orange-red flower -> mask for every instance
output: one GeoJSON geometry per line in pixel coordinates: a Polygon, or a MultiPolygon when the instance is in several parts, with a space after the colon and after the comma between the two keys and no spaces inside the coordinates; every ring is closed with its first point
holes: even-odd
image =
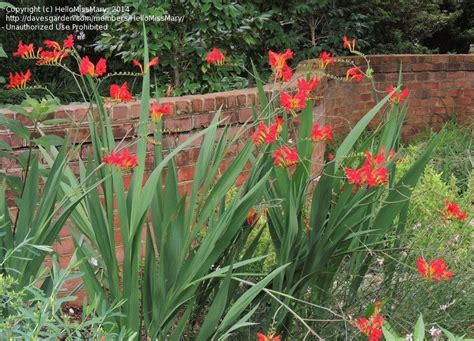
{"type": "Polygon", "coordinates": [[[121,152],[115,153],[113,151],[108,155],[103,157],[103,162],[106,164],[112,165],[118,168],[125,169],[132,168],[136,167],[138,163],[138,159],[136,155],[132,154],[129,153],[127,149],[125,149],[121,152]]]}
{"type": "Polygon", "coordinates": [[[366,184],[368,188],[388,184],[388,171],[386,167],[384,167],[384,163],[390,159],[395,154],[392,152],[389,153],[387,160],[385,160],[385,150],[383,147],[381,151],[378,155],[373,155],[368,151],[365,152],[365,160],[363,164],[360,168],[346,168],[344,171],[349,183],[353,184],[358,187],[361,187],[366,184]]]}
{"type": "Polygon", "coordinates": [[[288,111],[298,111],[304,109],[306,104],[306,100],[307,94],[303,92],[299,91],[298,91],[295,96],[291,96],[289,93],[285,92],[281,92],[280,97],[281,106],[285,108],[288,111]]]}
{"type": "Polygon", "coordinates": [[[451,201],[446,199],[445,202],[445,210],[442,215],[443,220],[447,220],[450,219],[455,218],[461,221],[465,221],[467,217],[467,211],[462,211],[457,203],[451,201]]]}
{"type": "Polygon", "coordinates": [[[61,46],[58,42],[50,40],[45,40],[44,43],[45,46],[49,48],[51,48],[57,50],[61,50],[61,46]]]}
{"type": "Polygon", "coordinates": [[[32,43],[27,45],[25,44],[20,40],[18,44],[18,46],[17,51],[13,53],[13,56],[21,58],[35,58],[36,56],[34,52],[34,46],[32,43]]]}
{"type": "Polygon", "coordinates": [[[157,122],[161,121],[163,115],[164,116],[171,115],[172,113],[172,104],[170,103],[163,104],[159,104],[156,102],[152,102],[151,105],[150,111],[150,115],[153,121],[157,122]]]}
{"type": "Polygon", "coordinates": [[[343,39],[343,44],[344,48],[348,48],[351,52],[355,50],[356,42],[356,40],[354,39],[351,40],[346,37],[348,36],[344,36],[343,39]]]}
{"type": "Polygon", "coordinates": [[[326,67],[335,63],[335,58],[331,56],[331,54],[325,51],[322,51],[319,57],[319,68],[321,69],[325,69],[326,67]]]}
{"type": "Polygon", "coordinates": [[[63,44],[63,48],[66,49],[72,49],[74,46],[74,37],[71,33],[70,36],[69,34],[65,40],[64,40],[63,44]]]}
{"type": "Polygon", "coordinates": [[[315,123],[312,128],[311,136],[312,140],[316,142],[319,141],[331,141],[332,139],[332,126],[328,125],[324,125],[323,127],[318,127],[320,126],[316,123],[315,123]]]}
{"type": "Polygon", "coordinates": [[[149,69],[154,66],[158,65],[159,61],[159,57],[154,57],[147,65],[145,69],[145,71],[142,64],[136,59],[133,60],[132,63],[139,68],[142,74],[149,69]]]}
{"type": "Polygon", "coordinates": [[[10,73],[9,78],[9,82],[6,87],[8,89],[14,89],[25,88],[27,83],[31,78],[31,71],[28,69],[25,73],[21,72],[10,73]]]}
{"type": "Polygon", "coordinates": [[[346,80],[353,80],[357,82],[361,81],[363,79],[364,75],[364,74],[360,68],[358,67],[351,67],[353,68],[349,68],[346,73],[346,80]]]}
{"type": "Polygon", "coordinates": [[[265,143],[269,144],[274,142],[278,140],[278,135],[282,128],[284,121],[281,117],[275,117],[275,123],[268,126],[262,121],[259,124],[256,131],[251,136],[254,142],[257,147],[265,143]]]}
{"type": "Polygon", "coordinates": [[[410,91],[409,88],[405,88],[404,90],[400,91],[393,91],[396,89],[392,86],[391,86],[387,88],[386,91],[388,94],[392,93],[390,97],[390,101],[393,103],[397,104],[401,104],[408,96],[410,91]]]}
{"type": "Polygon", "coordinates": [[[110,87],[110,98],[119,100],[124,103],[129,101],[133,98],[128,88],[128,84],[125,81],[122,85],[114,84],[113,83],[110,87]]]}
{"type": "Polygon", "coordinates": [[[384,319],[384,316],[380,314],[382,303],[381,301],[375,301],[374,308],[372,313],[369,318],[363,317],[358,318],[353,324],[361,333],[368,336],[368,341],[377,341],[381,339],[383,335],[382,327],[384,319]]]}
{"type": "Polygon", "coordinates": [[[225,57],[223,52],[222,52],[218,49],[214,47],[211,51],[212,52],[207,53],[205,58],[207,63],[209,64],[213,64],[222,65],[224,62],[225,57]]]}
{"type": "Polygon", "coordinates": [[[259,216],[256,209],[252,207],[249,211],[247,215],[246,220],[247,225],[252,226],[256,224],[259,218],[259,216]]]}
{"type": "Polygon", "coordinates": [[[284,168],[289,167],[297,163],[298,161],[298,155],[296,147],[290,147],[285,145],[285,146],[277,148],[273,154],[274,161],[274,165],[276,165],[279,167],[284,168]]]}
{"type": "Polygon", "coordinates": [[[67,50],[53,50],[49,51],[47,50],[43,50],[38,52],[40,57],[37,62],[37,64],[42,65],[49,64],[49,65],[53,64],[57,64],[61,62],[63,58],[67,57],[69,53],[67,50]]]}
{"type": "Polygon", "coordinates": [[[309,81],[306,81],[306,79],[302,79],[302,78],[297,80],[297,83],[299,91],[300,92],[307,94],[308,94],[318,86],[318,79],[315,77],[311,77],[309,81]]]}
{"type": "Polygon", "coordinates": [[[278,335],[274,335],[272,334],[268,336],[264,334],[260,333],[258,333],[256,334],[257,338],[257,341],[280,341],[280,337],[278,335]]]}
{"type": "Polygon", "coordinates": [[[440,281],[444,279],[450,279],[454,276],[452,271],[448,271],[446,262],[442,258],[438,258],[428,263],[426,259],[421,257],[418,257],[416,262],[419,274],[425,279],[435,281],[440,281]]]}
{"type": "Polygon", "coordinates": [[[86,57],[83,57],[80,63],[80,71],[81,75],[89,75],[93,77],[96,77],[101,76],[106,73],[106,59],[102,58],[98,61],[96,65],[95,65],[90,61],[88,56],[84,56],[86,57]]]}
{"type": "Polygon", "coordinates": [[[287,64],[287,60],[292,59],[293,57],[293,53],[289,48],[283,53],[276,53],[270,50],[268,51],[269,59],[269,63],[272,68],[274,76],[277,80],[280,79],[284,81],[290,80],[292,76],[292,72],[291,68],[287,64]]]}

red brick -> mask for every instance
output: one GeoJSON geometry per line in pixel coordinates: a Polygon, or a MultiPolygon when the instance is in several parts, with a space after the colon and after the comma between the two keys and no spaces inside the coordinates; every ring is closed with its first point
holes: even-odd
{"type": "Polygon", "coordinates": [[[172,132],[176,132],[191,131],[193,128],[193,120],[192,116],[180,117],[170,117],[172,116],[168,117],[164,120],[164,129],[167,131],[172,132]]]}
{"type": "Polygon", "coordinates": [[[176,103],[176,112],[177,114],[190,113],[191,111],[191,105],[190,101],[179,101],[179,99],[176,103]]]}
{"type": "Polygon", "coordinates": [[[193,128],[196,129],[204,128],[209,126],[213,119],[215,114],[213,113],[200,113],[202,114],[193,115],[193,128]]]}
{"type": "Polygon", "coordinates": [[[203,99],[201,98],[196,98],[198,99],[194,99],[190,102],[192,102],[192,112],[194,113],[201,112],[203,109],[203,99]]]}
{"type": "Polygon", "coordinates": [[[243,123],[247,121],[253,121],[253,110],[250,108],[243,108],[239,110],[238,114],[240,123],[243,123]]]}
{"type": "Polygon", "coordinates": [[[424,63],[420,64],[413,64],[412,66],[412,70],[415,72],[423,71],[427,71],[431,69],[431,65],[427,63],[424,63]]]}
{"type": "Polygon", "coordinates": [[[246,99],[246,95],[244,94],[240,94],[242,95],[238,95],[237,98],[238,106],[241,107],[245,106],[247,103],[246,99]]]}
{"type": "Polygon", "coordinates": [[[216,109],[215,98],[206,98],[204,99],[204,103],[203,110],[206,111],[214,111],[216,109]]]}
{"type": "Polygon", "coordinates": [[[127,119],[129,115],[129,105],[127,104],[117,104],[112,107],[112,119],[115,120],[120,120],[127,119]]]}
{"type": "Polygon", "coordinates": [[[226,108],[234,108],[238,107],[237,102],[237,97],[232,95],[228,97],[227,96],[226,103],[226,108]]]}

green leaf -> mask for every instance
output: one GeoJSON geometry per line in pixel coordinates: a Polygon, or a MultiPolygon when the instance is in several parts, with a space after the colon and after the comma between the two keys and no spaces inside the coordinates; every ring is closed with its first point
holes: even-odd
{"type": "Polygon", "coordinates": [[[422,315],[421,313],[420,315],[415,326],[413,338],[414,338],[414,341],[422,341],[424,340],[425,332],[425,327],[422,315]]]}
{"type": "Polygon", "coordinates": [[[38,138],[34,139],[34,142],[38,145],[45,147],[62,145],[64,143],[64,139],[63,138],[56,135],[45,135],[38,138]]]}

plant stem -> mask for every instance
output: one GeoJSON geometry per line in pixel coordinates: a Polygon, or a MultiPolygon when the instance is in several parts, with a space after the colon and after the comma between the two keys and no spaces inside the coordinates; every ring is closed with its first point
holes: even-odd
{"type": "MultiPolygon", "coordinates": [[[[33,142],[31,138],[31,133],[30,136],[28,150],[28,156],[25,171],[20,198],[22,198],[23,197],[26,186],[26,182],[28,177],[29,170],[32,156],[33,142]]],[[[19,205],[15,219],[15,222],[12,231],[13,236],[15,236],[15,234],[17,227],[18,220],[20,213],[20,207],[19,205]]],[[[33,131],[37,130],[37,126],[38,122],[36,120],[34,124],[33,131]]]]}

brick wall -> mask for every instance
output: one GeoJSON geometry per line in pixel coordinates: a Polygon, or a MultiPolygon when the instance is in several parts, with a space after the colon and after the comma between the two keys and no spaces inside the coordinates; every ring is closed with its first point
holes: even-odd
{"type": "MultiPolygon", "coordinates": [[[[412,137],[417,132],[427,127],[440,128],[443,122],[455,115],[462,121],[474,117],[473,101],[474,97],[474,55],[381,55],[369,56],[371,66],[374,71],[373,81],[376,89],[383,91],[375,95],[370,80],[366,79],[358,83],[330,79],[323,83],[322,93],[323,97],[320,110],[326,113],[326,120],[337,126],[339,130],[346,131],[374,106],[376,95],[379,99],[385,96],[385,90],[388,86],[397,84],[401,65],[403,73],[403,85],[411,89],[409,100],[410,104],[403,132],[404,139],[412,137]]],[[[308,60],[300,64],[297,71],[302,74],[313,68],[317,60],[308,60]]],[[[346,68],[330,67],[327,72],[344,78],[346,68]]],[[[346,58],[365,70],[365,63],[361,57],[351,57],[346,58]]]]}
{"type": "MultiPolygon", "coordinates": [[[[400,62],[402,62],[404,84],[411,89],[410,106],[404,131],[406,137],[427,126],[440,127],[443,122],[455,114],[463,121],[473,116],[474,80],[474,55],[392,55],[390,56],[370,56],[371,65],[374,70],[374,80],[376,88],[383,91],[378,96],[383,98],[386,87],[396,84],[400,62]]],[[[258,98],[256,88],[201,95],[161,99],[160,103],[172,103],[174,115],[164,119],[164,148],[171,148],[184,141],[195,132],[208,126],[218,108],[222,107],[222,114],[232,126],[231,131],[235,131],[246,121],[252,118],[252,107],[258,105],[258,98]]],[[[338,127],[343,133],[374,105],[374,96],[371,83],[367,80],[357,83],[330,79],[321,82],[319,93],[324,97],[316,105],[314,113],[319,123],[324,123],[325,119],[338,127]]],[[[52,116],[69,119],[67,123],[60,124],[47,129],[46,132],[64,136],[66,129],[73,129],[78,132],[78,140],[86,140],[81,151],[81,157],[85,157],[90,147],[88,126],[85,120],[89,106],[85,104],[65,105],[52,116]]],[[[114,135],[117,140],[134,137],[139,114],[139,102],[113,105],[109,110],[112,120],[114,135]]],[[[201,139],[197,139],[177,156],[176,163],[182,193],[190,188],[201,139]]],[[[74,249],[72,239],[65,227],[60,234],[60,242],[54,246],[61,256],[60,263],[66,265],[74,249]]],[[[0,130],[0,139],[6,141],[19,153],[25,150],[25,143],[8,132],[0,130]]],[[[7,174],[17,174],[19,170],[18,166],[6,159],[0,159],[0,169],[7,174]]],[[[300,64],[294,78],[307,74],[316,60],[309,60],[300,64]]],[[[17,114],[2,110],[8,117],[20,120],[28,127],[32,124],[17,114]]],[[[343,76],[346,68],[330,68],[328,73],[343,76]]],[[[239,150],[243,143],[236,145],[227,156],[227,163],[239,150]]],[[[350,58],[358,65],[364,65],[360,58],[350,58]]],[[[123,255],[122,247],[118,247],[117,252],[119,256],[123,255]]],[[[319,158],[322,154],[323,150],[319,148],[316,153],[319,158]]],[[[125,174],[125,183],[129,182],[130,176],[125,174]]],[[[76,162],[72,161],[71,166],[77,169],[76,162]]],[[[245,172],[239,180],[244,180],[245,172]]],[[[116,240],[120,240],[118,230],[116,240]]],[[[70,283],[71,287],[78,283],[70,283]]]]}

